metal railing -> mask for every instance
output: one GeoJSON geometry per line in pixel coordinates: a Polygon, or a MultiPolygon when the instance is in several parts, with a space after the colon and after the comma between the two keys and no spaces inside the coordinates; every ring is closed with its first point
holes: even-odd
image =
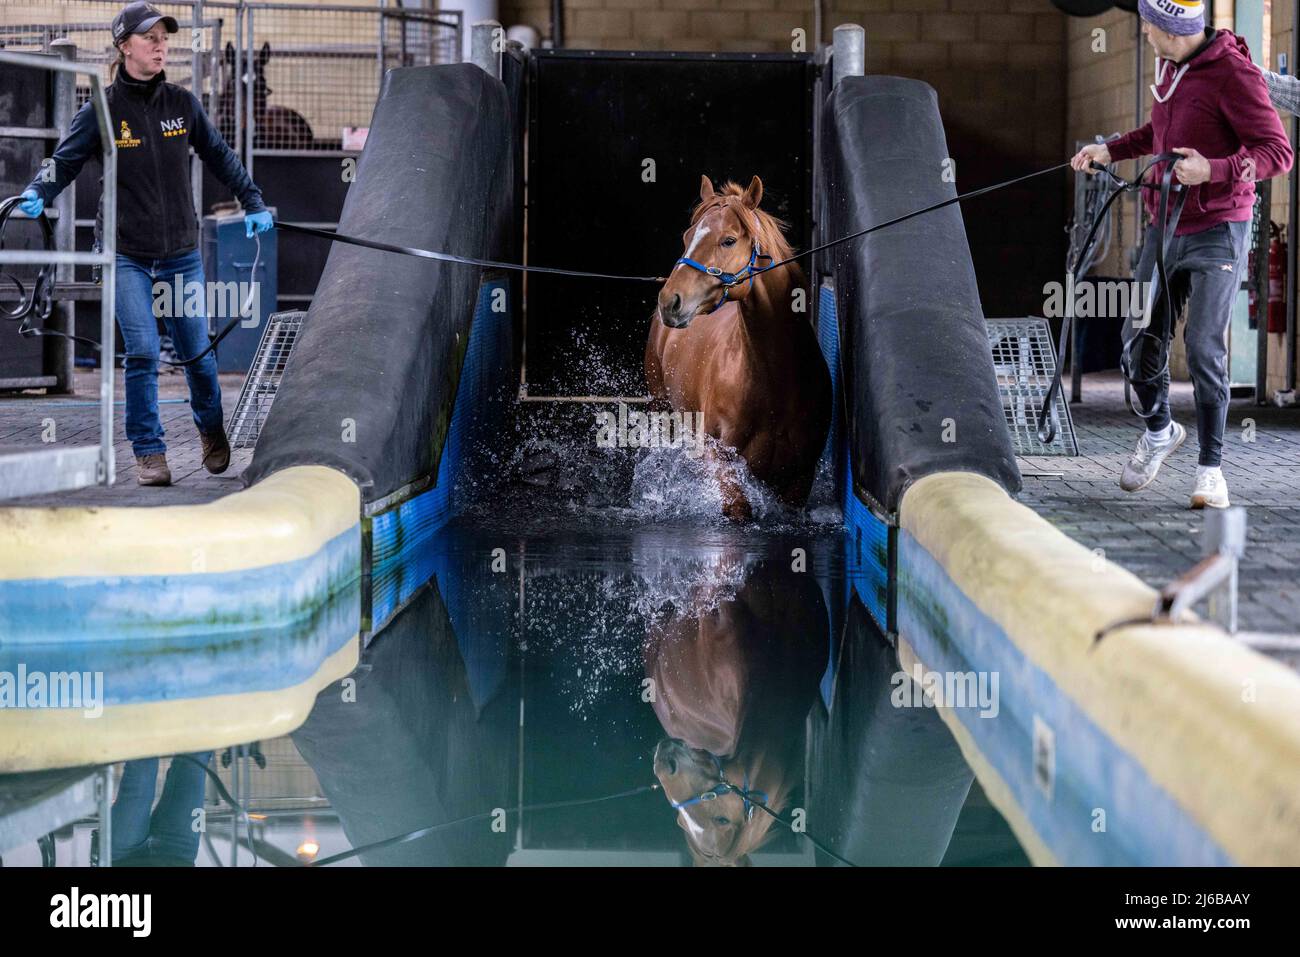
{"type": "Polygon", "coordinates": [[[35,449],[0,455],[0,497],[18,497],[81,488],[96,484],[113,485],[115,474],[113,439],[114,321],[116,237],[116,145],[103,85],[93,66],[51,56],[0,51],[0,63],[73,75],[90,74],[90,96],[99,129],[105,183],[102,202],[104,232],[102,252],[79,252],[72,250],[0,250],[0,265],[54,264],[58,266],[102,265],[101,325],[100,434],[97,446],[35,449]]]}

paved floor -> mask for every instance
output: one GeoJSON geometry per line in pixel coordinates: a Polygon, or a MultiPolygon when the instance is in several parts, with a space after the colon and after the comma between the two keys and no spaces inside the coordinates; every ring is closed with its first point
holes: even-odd
{"type": "MultiPolygon", "coordinates": [[[[251,450],[233,452],[230,468],[220,476],[209,475],[202,467],[198,433],[191,415],[188,389],[183,372],[159,376],[159,407],[173,482],[171,487],[142,487],[137,484],[135,460],[123,427],[124,393],[120,368],[116,377],[115,435],[116,485],[0,502],[28,506],[54,505],[137,506],[194,504],[210,501],[243,488],[238,476],[251,458],[251,450]]],[[[44,446],[43,437],[52,433],[56,441],[73,445],[95,444],[98,440],[98,372],[77,372],[74,396],[44,396],[38,393],[0,394],[0,454],[44,446]]],[[[228,425],[244,379],[243,374],[222,374],[221,379],[223,404],[228,425]]]]}
{"type": "MultiPolygon", "coordinates": [[[[1140,421],[1124,409],[1121,380],[1117,373],[1085,376],[1082,403],[1071,407],[1082,455],[1076,458],[1028,457],[1021,460],[1023,471],[1062,472],[1061,478],[1026,478],[1021,500],[1088,548],[1103,548],[1106,556],[1158,588],[1200,560],[1203,513],[1187,509],[1198,456],[1191,385],[1175,384],[1172,396],[1173,417],[1190,430],[1188,440],[1163,467],[1155,483],[1137,494],[1124,493],[1118,486],[1118,476],[1140,433],[1140,421]]],[[[1243,630],[1300,633],[1300,408],[1259,407],[1247,399],[1232,402],[1225,439],[1223,470],[1233,504],[1247,507],[1248,543],[1240,574],[1240,619],[1243,630]]]]}

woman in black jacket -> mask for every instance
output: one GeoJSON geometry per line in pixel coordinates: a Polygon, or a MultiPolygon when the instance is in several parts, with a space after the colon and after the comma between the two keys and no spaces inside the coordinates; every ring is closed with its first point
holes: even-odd
{"type": "MultiPolygon", "coordinates": [[[[140,485],[169,485],[171,481],[157,400],[158,317],[162,317],[181,357],[196,357],[208,347],[207,288],[197,244],[198,227],[192,202],[189,155],[190,147],[243,204],[248,236],[273,228],[259,190],[239,160],[209,120],[199,100],[189,91],[166,81],[164,70],[169,34],[178,31],[177,21],[143,1],[124,6],[112,23],[112,36],[119,54],[114,79],[105,92],[117,149],[118,210],[115,314],[125,345],[126,433],[134,448],[140,485]],[[196,282],[203,295],[189,295],[196,282]]],[[[59,144],[52,159],[25,191],[22,211],[36,217],[78,174],[86,160],[101,150],[93,104],[88,103],[75,115],[68,137],[59,144]]],[[[225,431],[215,355],[211,352],[185,366],[194,421],[201,435],[204,468],[217,475],[229,466],[230,450],[225,431]]]]}

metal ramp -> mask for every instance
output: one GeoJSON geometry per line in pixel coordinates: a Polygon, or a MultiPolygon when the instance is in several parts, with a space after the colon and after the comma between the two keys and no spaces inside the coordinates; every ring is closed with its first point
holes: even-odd
{"type": "Polygon", "coordinates": [[[1042,443],[1037,432],[1037,416],[1056,371],[1056,357],[1047,320],[1040,318],[986,319],[987,336],[994,363],[1005,419],[1018,456],[1077,456],[1079,452],[1075,433],[1063,389],[1056,390],[1050,413],[1056,424],[1056,434],[1051,443],[1042,443]]]}
{"type": "Polygon", "coordinates": [[[276,313],[270,316],[239,397],[231,421],[229,439],[232,449],[249,449],[255,446],[268,413],[274,401],[282,375],[287,365],[306,313],[296,310],[276,313]]]}

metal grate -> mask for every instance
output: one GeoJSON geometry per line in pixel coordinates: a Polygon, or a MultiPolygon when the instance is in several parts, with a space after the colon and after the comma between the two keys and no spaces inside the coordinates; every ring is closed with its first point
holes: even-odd
{"type": "Polygon", "coordinates": [[[1078,456],[1078,446],[1063,388],[1057,390],[1050,413],[1056,425],[1056,434],[1050,444],[1044,444],[1037,434],[1037,416],[1056,370],[1056,357],[1047,320],[1040,318],[986,320],[986,327],[1005,418],[1018,455],[1055,455],[1078,456]]]}
{"type": "Polygon", "coordinates": [[[306,313],[302,311],[290,311],[271,314],[233,413],[229,438],[232,449],[253,448],[275,398],[282,375],[286,367],[306,313]]]}

